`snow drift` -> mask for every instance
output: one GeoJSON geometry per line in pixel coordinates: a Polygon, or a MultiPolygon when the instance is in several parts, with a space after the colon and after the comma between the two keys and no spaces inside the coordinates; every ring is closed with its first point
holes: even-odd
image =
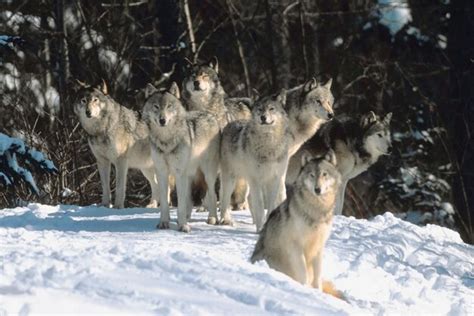
{"type": "Polygon", "coordinates": [[[312,315],[387,314],[471,315],[473,311],[474,284],[473,265],[474,247],[463,243],[456,232],[436,226],[419,227],[399,219],[388,213],[369,221],[337,216],[335,220],[332,234],[328,242],[324,263],[324,277],[333,281],[348,297],[349,303],[331,297],[299,284],[284,275],[270,269],[262,262],[252,265],[248,260],[257,237],[248,211],[234,212],[236,227],[212,226],[205,224],[207,213],[194,213],[191,223],[193,230],[189,235],[172,230],[158,231],[154,228],[160,216],[156,210],[135,208],[120,210],[95,207],[29,205],[28,207],[0,210],[0,314],[78,313],[83,312],[137,313],[167,315],[195,315],[224,314],[272,315],[279,314],[312,315]]]}

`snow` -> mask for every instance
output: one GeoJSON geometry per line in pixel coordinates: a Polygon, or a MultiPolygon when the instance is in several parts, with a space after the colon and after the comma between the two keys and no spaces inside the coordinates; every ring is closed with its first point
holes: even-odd
{"type": "Polygon", "coordinates": [[[386,26],[390,31],[391,34],[394,35],[400,30],[408,23],[412,21],[411,10],[406,0],[378,0],[379,8],[379,23],[386,26]]]}
{"type": "Polygon", "coordinates": [[[335,218],[333,231],[326,248],[324,263],[324,275],[346,294],[348,303],[326,295],[297,283],[286,276],[271,269],[263,262],[252,265],[248,260],[257,238],[248,211],[233,212],[237,225],[233,227],[205,225],[206,213],[194,213],[191,223],[193,230],[190,234],[178,233],[174,225],[172,230],[160,231],[154,229],[159,217],[157,210],[137,208],[118,210],[98,207],[30,205],[0,211],[0,314],[83,313],[130,313],[172,315],[246,314],[251,315],[339,315],[368,314],[386,315],[401,314],[472,315],[474,288],[474,247],[463,243],[456,232],[433,225],[419,227],[399,219],[388,213],[369,221],[339,216],[335,218]]]}

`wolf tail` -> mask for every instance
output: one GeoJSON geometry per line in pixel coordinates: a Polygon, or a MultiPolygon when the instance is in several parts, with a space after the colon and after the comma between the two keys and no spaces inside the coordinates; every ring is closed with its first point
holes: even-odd
{"type": "Polygon", "coordinates": [[[341,299],[345,301],[347,301],[347,299],[341,291],[337,290],[333,283],[330,281],[328,281],[324,280],[323,283],[323,289],[322,289],[324,293],[331,295],[339,299],[341,299]]]}

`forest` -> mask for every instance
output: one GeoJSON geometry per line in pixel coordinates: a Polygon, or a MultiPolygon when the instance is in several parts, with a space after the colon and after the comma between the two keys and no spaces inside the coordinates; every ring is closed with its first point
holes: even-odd
{"type": "MultiPolygon", "coordinates": [[[[381,158],[369,171],[351,181],[347,189],[343,214],[366,219],[389,211],[404,219],[419,224],[437,224],[457,230],[465,242],[474,243],[474,223],[472,211],[474,202],[474,142],[471,138],[474,124],[473,88],[474,84],[474,2],[470,0],[254,0],[106,0],[94,1],[64,0],[7,0],[0,3],[0,208],[20,206],[30,203],[87,205],[100,202],[101,189],[97,167],[73,108],[75,97],[71,82],[78,80],[94,85],[105,81],[113,98],[126,107],[140,111],[144,103],[144,89],[148,82],[165,89],[175,80],[180,86],[186,74],[186,59],[196,63],[205,62],[216,56],[219,62],[219,76],[228,97],[247,97],[255,88],[263,95],[294,87],[314,77],[324,81],[332,77],[332,92],[335,98],[334,113],[356,116],[371,111],[381,115],[392,112],[392,154],[381,158]]],[[[142,206],[151,194],[147,181],[137,172],[130,172],[127,193],[127,206],[142,206]]]]}

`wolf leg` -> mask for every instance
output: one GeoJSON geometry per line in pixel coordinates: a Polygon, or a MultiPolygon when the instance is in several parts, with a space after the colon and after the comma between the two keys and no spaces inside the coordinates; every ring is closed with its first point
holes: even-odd
{"type": "Polygon", "coordinates": [[[256,231],[259,232],[262,228],[264,224],[265,220],[264,202],[264,198],[262,190],[263,189],[261,183],[258,183],[258,181],[252,180],[250,183],[250,197],[249,195],[250,210],[253,216],[256,226],[256,231]]]}
{"type": "Polygon", "coordinates": [[[102,199],[101,203],[103,206],[110,207],[110,200],[111,196],[110,185],[110,173],[111,165],[110,161],[108,161],[104,159],[97,159],[98,168],[99,172],[102,189],[102,199]]]}
{"type": "Polygon", "coordinates": [[[215,190],[215,185],[217,178],[217,170],[216,166],[209,165],[203,170],[208,189],[206,195],[206,206],[209,211],[208,224],[213,225],[217,223],[217,198],[215,190]]]}
{"type": "Polygon", "coordinates": [[[345,191],[348,181],[344,180],[343,180],[338,190],[336,200],[334,211],[334,215],[342,215],[343,207],[344,203],[345,191]]]}
{"type": "Polygon", "coordinates": [[[321,291],[322,291],[323,287],[322,276],[321,277],[322,270],[322,266],[323,250],[322,248],[314,258],[312,264],[313,270],[312,268],[313,272],[312,286],[317,289],[321,291]]]}
{"type": "Polygon", "coordinates": [[[188,202],[190,200],[189,179],[188,175],[184,173],[182,174],[176,174],[176,186],[178,198],[178,230],[184,232],[189,232],[192,230],[187,222],[186,218],[187,216],[188,202]]]}
{"type": "Polygon", "coordinates": [[[164,160],[161,157],[156,151],[152,149],[152,158],[154,163],[155,173],[157,177],[159,189],[158,190],[160,205],[160,221],[156,228],[163,229],[168,229],[170,220],[169,205],[169,194],[168,190],[169,186],[169,171],[164,160]]]}
{"type": "Polygon", "coordinates": [[[154,208],[158,207],[159,203],[159,188],[157,176],[156,177],[154,168],[146,168],[148,169],[143,169],[141,170],[143,174],[147,179],[150,185],[151,189],[151,198],[150,203],[146,206],[150,208],[154,208]]]}
{"type": "Polygon", "coordinates": [[[221,173],[220,194],[220,216],[221,218],[219,223],[223,225],[232,225],[232,217],[229,209],[230,205],[230,202],[232,191],[235,185],[235,177],[231,173],[224,169],[223,169],[221,173]]]}
{"type": "Polygon", "coordinates": [[[126,191],[126,185],[128,169],[128,162],[127,158],[118,158],[115,166],[116,172],[116,187],[115,204],[115,208],[124,208],[124,203],[126,191]]]}

